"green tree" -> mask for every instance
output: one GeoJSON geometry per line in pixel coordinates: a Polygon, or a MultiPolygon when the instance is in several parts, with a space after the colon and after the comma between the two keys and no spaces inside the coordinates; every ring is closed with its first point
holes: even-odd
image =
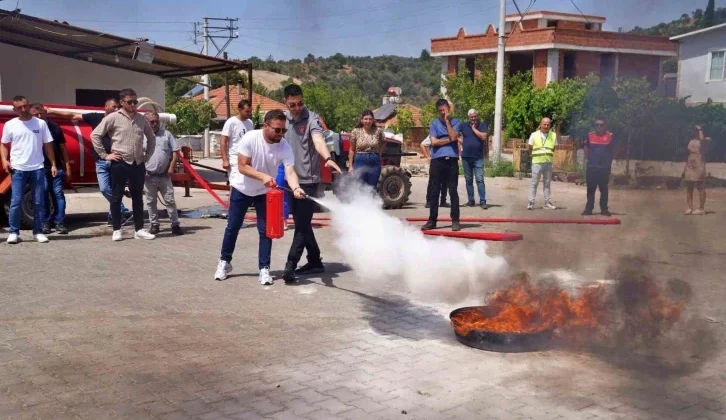
{"type": "Polygon", "coordinates": [[[434,119],[438,118],[438,112],[435,105],[435,102],[429,102],[422,108],[421,113],[421,124],[425,127],[429,127],[431,123],[434,119]]]}
{"type": "Polygon", "coordinates": [[[167,107],[171,106],[185,94],[195,87],[197,83],[193,80],[181,78],[170,78],[165,81],[165,100],[167,107]]]}
{"type": "Polygon", "coordinates": [[[408,108],[398,106],[395,114],[396,118],[396,122],[392,127],[395,133],[399,133],[403,135],[405,139],[408,139],[410,135],[410,130],[415,124],[413,117],[412,111],[408,108]]]}
{"type": "Polygon", "coordinates": [[[423,61],[427,61],[431,59],[431,56],[428,50],[427,49],[423,49],[421,52],[419,59],[423,61]]]}
{"type": "Polygon", "coordinates": [[[209,102],[201,100],[181,99],[168,108],[168,112],[176,115],[177,119],[177,123],[173,125],[169,126],[169,130],[176,135],[191,135],[199,133],[209,126],[210,122],[217,117],[215,112],[212,106],[209,102]]]}
{"type": "Polygon", "coordinates": [[[702,27],[705,28],[715,25],[715,0],[709,0],[703,16],[702,27]]]}
{"type": "Polygon", "coordinates": [[[364,94],[357,89],[352,87],[344,88],[339,88],[326,84],[317,82],[304,84],[302,86],[307,107],[320,115],[325,122],[328,128],[337,132],[344,131],[350,131],[355,125],[362,111],[371,107],[369,102],[364,94]]]}

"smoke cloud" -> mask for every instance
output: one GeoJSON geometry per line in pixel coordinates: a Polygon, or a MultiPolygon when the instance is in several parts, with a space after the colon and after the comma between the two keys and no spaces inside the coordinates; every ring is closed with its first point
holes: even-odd
{"type": "Polygon", "coordinates": [[[478,241],[468,245],[454,240],[440,237],[433,239],[424,236],[418,228],[382,211],[382,201],[367,188],[356,182],[346,182],[343,198],[333,197],[316,200],[331,211],[332,226],[338,238],[334,243],[342,254],[346,264],[350,265],[360,278],[370,283],[382,285],[393,280],[402,281],[417,298],[429,301],[440,301],[448,303],[458,303],[470,296],[483,296],[491,287],[497,279],[501,279],[507,270],[507,264],[503,257],[488,255],[486,242],[478,241]]]}

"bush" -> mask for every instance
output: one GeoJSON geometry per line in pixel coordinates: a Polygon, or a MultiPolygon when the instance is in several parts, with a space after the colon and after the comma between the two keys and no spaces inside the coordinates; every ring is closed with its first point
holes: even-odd
{"type": "Polygon", "coordinates": [[[513,163],[507,160],[503,159],[492,159],[490,160],[486,160],[485,167],[485,176],[490,178],[495,177],[514,177],[514,170],[513,163]]]}
{"type": "Polygon", "coordinates": [[[177,123],[169,126],[169,130],[175,135],[194,135],[203,131],[208,128],[212,120],[217,118],[216,112],[210,103],[202,100],[180,99],[168,108],[168,112],[176,115],[177,119],[177,123]]]}

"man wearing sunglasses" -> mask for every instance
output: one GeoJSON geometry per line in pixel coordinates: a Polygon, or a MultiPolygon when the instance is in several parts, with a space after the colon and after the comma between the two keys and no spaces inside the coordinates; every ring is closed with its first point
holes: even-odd
{"type": "Polygon", "coordinates": [[[7,244],[17,244],[19,239],[21,216],[21,207],[26,187],[29,183],[33,196],[34,212],[33,235],[38,243],[45,243],[49,240],[42,232],[45,211],[46,189],[46,174],[44,168],[45,155],[51,164],[50,173],[52,177],[58,176],[52,136],[45,121],[32,116],[27,98],[20,96],[15,96],[12,101],[12,106],[18,117],[12,119],[3,125],[0,153],[3,168],[11,177],[11,201],[9,215],[9,235],[7,239],[7,244]]]}
{"type": "Polygon", "coordinates": [[[143,213],[143,191],[146,172],[145,163],[149,161],[155,149],[156,135],[144,116],[136,112],[138,103],[136,91],[126,88],[119,93],[121,109],[106,116],[97,128],[93,130],[91,137],[94,148],[100,157],[111,162],[110,172],[111,176],[112,198],[111,207],[113,230],[112,241],[119,241],[123,239],[121,229],[121,202],[127,181],[131,195],[135,232],[134,239],[155,239],[154,235],[143,229],[144,224],[143,213]],[[105,150],[103,143],[103,137],[108,133],[110,140],[110,154],[105,150]],[[144,150],[144,141],[146,137],[146,150],[144,150]]]}
{"type": "Polygon", "coordinates": [[[605,216],[611,216],[608,206],[608,199],[609,191],[608,187],[613,157],[613,134],[606,130],[605,118],[599,118],[595,120],[595,131],[589,133],[585,144],[585,148],[587,160],[586,172],[587,198],[587,203],[582,215],[588,216],[593,214],[595,195],[598,187],[600,191],[600,206],[601,214],[605,216]]]}
{"type": "MultiPolygon", "coordinates": [[[[317,114],[306,109],[303,98],[303,92],[300,86],[292,84],[284,87],[284,100],[288,109],[285,113],[287,133],[286,138],[289,142],[294,153],[295,169],[299,179],[300,185],[305,194],[314,197],[319,197],[319,188],[321,181],[321,157],[325,162],[325,166],[340,173],[340,169],[331,156],[322,134],[323,126],[317,114]]],[[[292,200],[291,209],[295,226],[294,238],[289,253],[283,276],[286,283],[292,283],[296,281],[295,273],[303,275],[324,272],[320,251],[311,224],[316,204],[310,200],[292,200]],[[308,263],[296,270],[297,265],[306,249],[308,263]]]]}
{"type": "Polygon", "coordinates": [[[284,164],[286,177],[296,199],[300,200],[305,197],[304,189],[300,187],[297,175],[294,168],[294,154],[289,144],[284,138],[286,117],[281,109],[266,112],[263,129],[247,132],[237,146],[237,164],[232,171],[230,177],[231,191],[227,222],[222,244],[221,254],[215,274],[215,280],[224,280],[232,269],[231,262],[240,228],[249,207],[254,203],[257,219],[257,226],[259,237],[258,258],[259,280],[262,285],[274,284],[269,272],[271,260],[272,239],[266,236],[266,193],[277,186],[275,179],[279,164],[284,164]]]}

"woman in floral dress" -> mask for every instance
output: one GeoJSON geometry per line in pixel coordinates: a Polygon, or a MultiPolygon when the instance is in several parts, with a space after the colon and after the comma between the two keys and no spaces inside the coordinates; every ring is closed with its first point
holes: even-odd
{"type": "Polygon", "coordinates": [[[690,140],[688,147],[688,157],[682,174],[687,186],[687,206],[686,215],[705,215],[704,205],[706,200],[705,181],[706,174],[705,155],[706,143],[711,141],[711,137],[704,137],[703,131],[701,125],[694,125],[694,139],[690,140]],[[699,191],[699,207],[693,211],[693,201],[694,187],[699,191]]]}

